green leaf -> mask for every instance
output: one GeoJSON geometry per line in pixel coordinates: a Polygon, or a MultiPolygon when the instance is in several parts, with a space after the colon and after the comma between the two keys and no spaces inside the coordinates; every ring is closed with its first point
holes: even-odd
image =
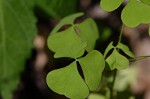
{"type": "Polygon", "coordinates": [[[86,83],[91,91],[95,91],[99,86],[100,83],[103,70],[104,70],[105,64],[104,58],[101,53],[95,50],[92,51],[85,56],[85,57],[78,59],[79,62],[83,71],[84,76],[85,80],[86,83]]]}
{"type": "Polygon", "coordinates": [[[80,38],[76,33],[74,29],[74,27],[72,27],[68,28],[68,29],[61,32],[56,33],[49,36],[48,39],[48,47],[54,52],[56,52],[54,56],[55,58],[64,57],[78,58],[78,57],[82,56],[85,50],[85,48],[87,44],[83,42],[80,38]]]}
{"type": "Polygon", "coordinates": [[[67,67],[56,70],[53,71],[48,73],[46,80],[49,87],[54,91],[60,94],[62,94],[69,98],[74,99],[84,99],[88,96],[89,92],[88,88],[84,82],[84,81],[79,74],[77,68],[77,66],[76,62],[71,63],[68,67],[67,65],[67,67]]]}
{"type": "MultiPolygon", "coordinates": [[[[7,93],[10,95],[15,89],[17,85],[17,83],[11,83],[17,81],[11,78],[18,77],[15,79],[19,79],[19,76],[23,69],[24,69],[25,61],[29,56],[31,52],[30,53],[32,46],[33,48],[33,44],[32,44],[34,36],[36,32],[36,28],[35,25],[36,21],[34,16],[32,10],[33,1],[13,0],[0,0],[0,87],[0,93],[5,93],[4,91],[7,90],[7,93]],[[14,87],[9,88],[10,83],[14,87]],[[8,86],[3,86],[4,84],[8,86]]],[[[2,97],[5,99],[9,99],[6,94],[2,97]]]]}
{"type": "Polygon", "coordinates": [[[111,70],[118,69],[119,70],[127,68],[129,66],[129,62],[127,58],[122,55],[118,53],[116,49],[114,49],[112,53],[106,60],[107,64],[108,63],[111,70]]]}
{"type": "Polygon", "coordinates": [[[74,25],[74,23],[75,19],[79,17],[84,15],[84,13],[77,13],[75,14],[70,15],[66,17],[65,17],[62,19],[61,20],[55,27],[52,31],[51,34],[58,32],[59,29],[64,25],[74,25]]]}
{"type": "Polygon", "coordinates": [[[88,98],[89,99],[106,99],[105,96],[98,94],[94,93],[91,93],[88,98]]]}
{"type": "Polygon", "coordinates": [[[96,24],[93,19],[89,18],[87,19],[83,22],[79,24],[75,24],[75,27],[77,28],[75,28],[79,35],[82,39],[83,41],[87,43],[86,51],[88,52],[94,49],[96,41],[99,37],[99,34],[98,29],[96,25],[96,24]]]}
{"type": "Polygon", "coordinates": [[[35,0],[36,5],[41,9],[47,14],[50,16],[54,17],[55,18],[61,18],[68,15],[76,12],[76,8],[77,2],[76,0],[35,0]]]}
{"type": "Polygon", "coordinates": [[[139,24],[143,23],[145,24],[150,23],[150,12],[149,14],[150,10],[150,6],[141,2],[137,0],[130,0],[126,6],[123,10],[122,13],[121,18],[124,24],[130,27],[134,27],[139,25],[139,24]]]}
{"type": "Polygon", "coordinates": [[[112,11],[116,9],[121,5],[124,0],[101,0],[100,5],[103,10],[108,11],[112,11]]]}
{"type": "Polygon", "coordinates": [[[105,59],[106,57],[106,56],[110,50],[114,48],[113,43],[114,42],[110,42],[110,43],[105,50],[104,55],[105,59]]]}
{"type": "Polygon", "coordinates": [[[116,47],[122,50],[124,53],[133,58],[134,57],[133,53],[129,50],[128,46],[125,45],[119,42],[117,46],[116,47]]]}

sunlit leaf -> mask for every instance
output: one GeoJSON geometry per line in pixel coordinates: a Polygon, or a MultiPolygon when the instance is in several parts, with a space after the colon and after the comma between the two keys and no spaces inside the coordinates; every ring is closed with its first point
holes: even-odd
{"type": "Polygon", "coordinates": [[[74,25],[74,23],[75,19],[79,17],[85,15],[82,13],[75,13],[77,14],[70,15],[62,19],[55,27],[52,31],[51,34],[58,32],[59,29],[64,25],[74,25]]]}
{"type": "Polygon", "coordinates": [[[129,50],[128,46],[125,45],[119,42],[117,46],[116,47],[120,49],[126,54],[131,57],[134,57],[133,53],[129,50]]]}
{"type": "Polygon", "coordinates": [[[79,57],[82,55],[83,55],[85,49],[83,48],[85,48],[87,44],[82,41],[81,39],[76,33],[74,29],[74,27],[72,27],[68,28],[68,29],[61,32],[56,33],[49,36],[48,39],[48,47],[54,52],[56,52],[54,56],[55,58],[64,57],[78,58],[79,57]]]}
{"type": "Polygon", "coordinates": [[[69,66],[68,66],[64,68],[58,69],[48,73],[47,78],[46,78],[48,86],[54,91],[60,94],[62,94],[69,98],[74,99],[84,99],[88,96],[89,92],[89,90],[84,81],[79,74],[77,69],[76,62],[71,63],[69,66]]]}
{"type": "Polygon", "coordinates": [[[94,93],[91,93],[88,98],[89,99],[106,99],[105,96],[98,94],[94,93]]]}
{"type": "Polygon", "coordinates": [[[121,5],[124,0],[101,0],[100,5],[103,10],[108,11],[112,11],[116,9],[121,5]]]}
{"type": "Polygon", "coordinates": [[[105,59],[106,57],[106,56],[110,50],[114,48],[113,43],[114,42],[110,42],[110,43],[105,50],[104,55],[105,59]]]}
{"type": "Polygon", "coordinates": [[[84,76],[85,80],[86,83],[91,91],[93,91],[97,89],[99,85],[101,80],[102,72],[104,70],[105,64],[104,58],[101,53],[95,50],[92,51],[85,56],[85,57],[78,59],[79,62],[83,71],[84,76]]]}
{"type": "Polygon", "coordinates": [[[87,43],[86,51],[88,51],[88,52],[94,49],[96,41],[99,37],[98,29],[93,19],[89,18],[87,19],[83,22],[79,24],[74,25],[76,26],[76,30],[81,38],[82,38],[83,41],[87,43]]]}
{"type": "Polygon", "coordinates": [[[123,10],[122,13],[121,18],[124,24],[130,27],[134,27],[139,25],[139,24],[143,23],[147,24],[145,23],[150,23],[150,12],[149,14],[150,10],[150,6],[141,2],[137,0],[129,0],[128,4],[126,6],[123,10]]]}
{"type": "Polygon", "coordinates": [[[129,66],[129,62],[128,59],[119,53],[118,53],[116,49],[114,49],[112,53],[106,60],[107,64],[108,63],[111,70],[118,69],[119,70],[127,68],[129,66]]]}

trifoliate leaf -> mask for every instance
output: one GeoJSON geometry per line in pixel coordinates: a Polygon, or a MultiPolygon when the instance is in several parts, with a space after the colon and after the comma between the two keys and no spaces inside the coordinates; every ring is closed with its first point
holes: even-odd
{"type": "Polygon", "coordinates": [[[101,0],[100,5],[103,10],[108,11],[112,11],[116,9],[121,5],[124,0],[101,0]]]}
{"type": "Polygon", "coordinates": [[[112,53],[106,60],[107,64],[108,63],[111,70],[118,69],[119,70],[127,68],[129,66],[129,62],[128,59],[119,53],[118,53],[116,49],[114,49],[112,53]]]}
{"type": "Polygon", "coordinates": [[[61,32],[56,33],[49,36],[48,39],[48,46],[52,51],[56,52],[54,56],[55,58],[64,57],[78,58],[78,57],[82,56],[85,50],[85,48],[87,44],[83,42],[80,38],[76,33],[73,26],[69,28],[68,29],[61,32]]]}
{"type": "Polygon", "coordinates": [[[110,50],[114,48],[113,43],[114,42],[110,42],[110,43],[105,50],[104,55],[105,59],[106,57],[106,56],[110,50]]]}
{"type": "Polygon", "coordinates": [[[83,71],[84,76],[85,80],[86,83],[91,91],[93,91],[97,89],[99,85],[101,80],[102,72],[105,66],[105,63],[104,58],[101,53],[95,50],[92,51],[85,56],[85,57],[78,59],[79,62],[83,71]]]}
{"type": "Polygon", "coordinates": [[[84,99],[88,96],[89,92],[89,90],[84,81],[79,74],[77,69],[77,65],[76,62],[71,63],[68,67],[67,65],[67,67],[56,70],[53,71],[48,73],[46,80],[49,87],[54,91],[60,94],[62,94],[69,98],[74,99],[84,99]]]}
{"type": "Polygon", "coordinates": [[[88,98],[89,99],[106,99],[105,96],[98,94],[94,93],[91,93],[88,98]]]}
{"type": "Polygon", "coordinates": [[[150,12],[149,14],[150,10],[150,6],[141,2],[137,0],[129,0],[129,1],[125,8],[123,9],[121,17],[124,24],[130,27],[134,27],[139,25],[139,24],[143,23],[147,24],[145,23],[150,23],[150,12]]]}
{"type": "Polygon", "coordinates": [[[75,13],[77,14],[70,15],[66,17],[63,18],[55,27],[52,31],[51,34],[58,32],[59,29],[64,25],[74,25],[74,23],[75,19],[79,17],[84,15],[84,13],[75,13]]]}
{"type": "Polygon", "coordinates": [[[76,28],[75,27],[76,31],[76,33],[77,31],[80,37],[81,37],[83,41],[87,43],[86,51],[88,51],[88,52],[94,49],[96,41],[99,37],[98,29],[93,19],[89,18],[87,19],[83,22],[79,24],[75,24],[76,28]]]}
{"type": "Polygon", "coordinates": [[[128,46],[125,45],[119,42],[117,46],[116,47],[122,50],[124,53],[133,58],[134,57],[133,53],[129,50],[128,46]]]}

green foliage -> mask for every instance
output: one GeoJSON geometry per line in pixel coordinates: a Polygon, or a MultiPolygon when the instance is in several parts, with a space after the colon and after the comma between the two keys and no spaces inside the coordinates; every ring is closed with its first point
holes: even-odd
{"type": "Polygon", "coordinates": [[[67,67],[52,71],[53,72],[49,72],[49,74],[47,76],[47,83],[50,88],[54,91],[60,94],[62,94],[68,97],[68,98],[75,99],[83,99],[87,97],[89,93],[89,92],[88,88],[84,82],[84,81],[79,74],[77,69],[77,65],[76,62],[71,63],[68,67],[67,65],[67,67]]]}
{"type": "MultiPolygon", "coordinates": [[[[35,6],[42,8],[42,7],[46,7],[48,3],[43,3],[48,1],[46,0],[40,0],[36,1],[32,0],[0,0],[0,94],[2,95],[3,99],[10,99],[12,98],[12,94],[17,87],[18,84],[20,80],[20,75],[24,68],[25,63],[26,59],[30,57],[31,51],[33,47],[33,40],[35,35],[37,31],[36,26],[36,17],[34,16],[34,12],[33,10],[35,6]]],[[[46,12],[48,9],[50,11],[52,12],[48,12],[50,16],[55,17],[57,13],[57,17],[61,17],[70,13],[73,13],[75,10],[75,0],[70,2],[68,0],[67,4],[64,0],[59,1],[60,6],[56,8],[56,6],[55,5],[59,2],[55,0],[49,0],[49,8],[42,10],[46,12]],[[69,10],[66,11],[66,4],[69,9],[69,10]],[[67,13],[63,14],[61,14],[65,12],[67,13]],[[65,10],[62,12],[60,11],[65,10]]]]}
{"type": "Polygon", "coordinates": [[[15,90],[17,85],[19,82],[19,76],[21,71],[23,71],[24,67],[25,61],[29,56],[30,55],[30,51],[32,47],[33,38],[36,32],[36,29],[35,24],[36,20],[34,16],[33,17],[32,6],[32,1],[27,1],[19,0],[0,0],[0,91],[4,99],[11,99],[11,93],[15,90]],[[18,3],[18,5],[15,4],[18,3]]]}
{"type": "Polygon", "coordinates": [[[113,42],[111,42],[108,46],[105,51],[104,56],[106,59],[106,63],[107,62],[111,70],[118,69],[120,70],[123,69],[127,68],[129,65],[129,60],[125,57],[119,53],[119,50],[121,50],[129,56],[132,57],[134,57],[133,53],[131,52],[127,46],[119,42],[116,46],[113,46],[113,42]],[[106,58],[106,57],[106,55],[113,49],[112,53],[106,58]]]}
{"type": "Polygon", "coordinates": [[[115,48],[112,53],[106,60],[107,64],[108,63],[111,70],[118,69],[119,70],[127,68],[129,66],[129,62],[127,58],[120,54],[119,53],[116,48],[115,48]]]}
{"type": "Polygon", "coordinates": [[[134,27],[142,23],[150,23],[150,15],[149,10],[150,12],[150,6],[146,4],[140,2],[136,0],[130,0],[126,6],[123,10],[122,12],[122,16],[121,17],[124,24],[130,27],[134,27]]]}
{"type": "MultiPolygon", "coordinates": [[[[126,5],[121,14],[121,18],[124,24],[130,27],[135,27],[139,25],[139,24],[143,24],[143,23],[145,24],[150,23],[150,12],[149,14],[150,9],[150,5],[147,5],[150,3],[149,0],[140,0],[142,1],[136,0],[129,0],[128,4],[126,5]]],[[[106,11],[112,11],[116,9],[120,6],[123,1],[124,0],[101,0],[100,5],[102,8],[103,9],[106,11]]]]}
{"type": "Polygon", "coordinates": [[[106,11],[112,11],[116,9],[121,5],[124,0],[101,0],[100,7],[106,11]]]}
{"type": "Polygon", "coordinates": [[[91,91],[95,91],[99,86],[103,70],[104,70],[105,62],[103,57],[98,51],[94,50],[90,52],[89,51],[89,55],[88,53],[85,57],[78,59],[78,60],[80,64],[84,74],[85,81],[91,91]]]}
{"type": "Polygon", "coordinates": [[[83,54],[85,50],[89,52],[89,51],[93,50],[97,39],[98,39],[98,30],[96,26],[96,25],[92,19],[86,19],[84,22],[77,24],[74,23],[75,17],[78,17],[83,14],[81,13],[77,13],[79,14],[72,15],[65,18],[56,26],[52,32],[53,33],[48,39],[48,46],[52,51],[56,52],[54,57],[57,58],[62,57],[66,57],[77,58],[83,55],[83,54]],[[72,26],[68,28],[69,29],[60,32],[56,32],[64,25],[68,24],[66,25],[70,24],[72,26]],[[68,17],[68,21],[67,19],[68,17]]]}
{"type": "Polygon", "coordinates": [[[105,61],[104,59],[112,49],[113,51],[106,60],[106,61],[109,65],[111,70],[116,69],[123,69],[128,67],[129,63],[128,59],[119,53],[119,50],[121,50],[126,54],[131,57],[135,57],[134,56],[127,46],[119,42],[116,47],[115,45],[114,47],[113,42],[110,43],[106,49],[104,55],[104,57],[103,56],[102,54],[95,50],[93,50],[96,42],[99,36],[97,27],[94,21],[90,18],[85,19],[83,22],[77,24],[73,22],[75,19],[80,16],[84,14],[82,13],[78,13],[66,17],[60,21],[56,27],[52,30],[51,34],[48,38],[48,47],[55,53],[54,58],[67,57],[74,58],[75,60],[74,62],[64,68],[56,70],[49,72],[48,76],[47,77],[47,83],[50,88],[54,91],[60,94],[62,94],[69,98],[75,99],[76,98],[80,99],[85,98],[87,97],[90,91],[94,91],[98,89],[101,79],[102,73],[104,69],[105,65],[105,61]],[[76,62],[78,62],[83,72],[84,79],[85,81],[82,80],[77,70],[77,66],[76,62]],[[64,26],[65,25],[69,25],[71,26],[66,29],[67,30],[59,31],[62,26],[64,26]],[[82,57],[82,56],[85,51],[89,52],[86,56],[82,57]],[[78,87],[82,88],[82,91],[79,91],[78,87]],[[77,81],[79,82],[77,83],[73,83],[77,81]],[[65,81],[67,81],[67,85],[66,83],[65,81]]]}
{"type": "Polygon", "coordinates": [[[97,39],[98,39],[98,32],[97,27],[93,20],[89,18],[82,22],[77,24],[73,23],[75,19],[75,17],[80,17],[78,16],[82,14],[74,14],[63,19],[60,22],[52,32],[52,33],[48,38],[48,46],[51,50],[55,52],[54,58],[64,57],[68,57],[73,58],[76,60],[68,66],[64,68],[50,72],[49,73],[47,77],[47,83],[50,88],[56,92],[60,94],[62,94],[69,98],[74,99],[83,99],[87,97],[89,93],[87,92],[91,91],[95,91],[98,88],[100,83],[103,70],[104,70],[105,64],[104,58],[102,54],[95,50],[93,50],[97,39]],[[84,84],[82,83],[83,79],[81,81],[80,78],[79,74],[77,71],[77,66],[76,62],[80,62],[79,63],[83,71],[83,73],[85,80],[84,84]],[[60,32],[56,32],[62,27],[60,26],[67,25],[62,23],[73,24],[72,26],[65,30],[60,32]],[[85,57],[81,57],[85,51],[85,50],[89,52],[85,57]],[[66,21],[68,17],[69,21],[66,21]],[[77,72],[75,73],[71,73],[75,71],[77,72]],[[73,74],[70,77],[69,74],[73,74]],[[66,82],[63,81],[68,81],[66,85],[66,82]],[[79,83],[74,83],[77,81],[79,83]],[[87,87],[83,88],[82,87],[86,86],[87,87]],[[86,89],[89,88],[88,90],[86,89]]]}

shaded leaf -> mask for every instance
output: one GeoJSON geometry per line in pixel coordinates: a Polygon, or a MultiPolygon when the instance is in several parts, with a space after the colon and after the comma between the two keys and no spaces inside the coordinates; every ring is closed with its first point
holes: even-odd
{"type": "Polygon", "coordinates": [[[84,76],[85,80],[86,83],[91,91],[93,91],[97,89],[100,83],[103,70],[104,70],[105,64],[104,58],[101,53],[95,50],[92,51],[85,56],[85,57],[78,59],[79,62],[83,71],[84,76]]]}
{"type": "Polygon", "coordinates": [[[134,57],[133,53],[129,50],[128,46],[125,45],[119,42],[117,46],[116,47],[122,50],[124,53],[133,58],[134,57]]]}
{"type": "Polygon", "coordinates": [[[94,93],[91,93],[88,98],[89,99],[106,99],[105,96],[98,94],[94,93]]]}
{"type": "Polygon", "coordinates": [[[124,24],[130,27],[134,27],[139,25],[139,24],[143,23],[147,24],[145,23],[150,23],[150,15],[149,10],[150,12],[150,6],[141,2],[137,0],[130,0],[126,6],[123,10],[122,13],[121,18],[124,24]]]}
{"type": "Polygon", "coordinates": [[[25,61],[29,56],[31,52],[30,52],[33,45],[32,43],[33,41],[34,36],[36,32],[36,28],[35,25],[36,21],[32,11],[33,1],[15,0],[0,0],[0,87],[1,85],[0,89],[1,93],[5,93],[6,94],[2,94],[4,99],[8,99],[11,98],[6,96],[12,96],[10,95],[16,88],[17,84],[16,80],[17,78],[17,82],[19,80],[19,76],[23,69],[24,69],[25,61]],[[18,77],[15,79],[11,79],[15,77],[17,76],[18,77]],[[9,85],[7,86],[2,86],[4,85],[9,85]],[[12,83],[15,82],[16,82],[16,83],[12,83]],[[13,87],[8,87],[11,86],[13,87]]]}
{"type": "Polygon", "coordinates": [[[54,56],[55,58],[64,57],[78,58],[78,57],[82,56],[85,50],[84,48],[85,48],[87,44],[83,42],[80,38],[76,33],[74,30],[74,27],[72,27],[68,28],[68,29],[61,32],[59,32],[49,36],[48,39],[48,47],[54,52],[56,52],[54,56]]]}
{"type": "Polygon", "coordinates": [[[110,43],[105,50],[104,55],[105,59],[106,57],[106,56],[110,50],[114,48],[113,43],[114,42],[110,42],[110,43]]]}
{"type": "Polygon", "coordinates": [[[93,19],[89,18],[87,19],[83,22],[79,24],[75,24],[75,27],[77,28],[75,28],[79,35],[82,39],[83,41],[87,43],[86,51],[88,51],[88,52],[94,49],[96,41],[99,37],[98,29],[96,25],[96,24],[93,19]]]}
{"type": "Polygon", "coordinates": [[[56,70],[53,71],[48,73],[46,80],[49,87],[54,91],[60,94],[62,94],[69,98],[74,99],[84,99],[88,96],[89,92],[88,88],[84,82],[84,81],[79,74],[77,69],[76,62],[71,63],[68,67],[67,65],[67,67],[56,70]]]}
{"type": "Polygon", "coordinates": [[[124,0],[101,0],[100,5],[103,10],[108,11],[112,11],[116,9],[121,5],[124,0]]]}
{"type": "Polygon", "coordinates": [[[127,68],[129,66],[129,62],[127,58],[122,55],[118,53],[116,49],[114,49],[112,53],[106,60],[107,64],[108,63],[111,70],[118,69],[119,70],[127,68]]]}

